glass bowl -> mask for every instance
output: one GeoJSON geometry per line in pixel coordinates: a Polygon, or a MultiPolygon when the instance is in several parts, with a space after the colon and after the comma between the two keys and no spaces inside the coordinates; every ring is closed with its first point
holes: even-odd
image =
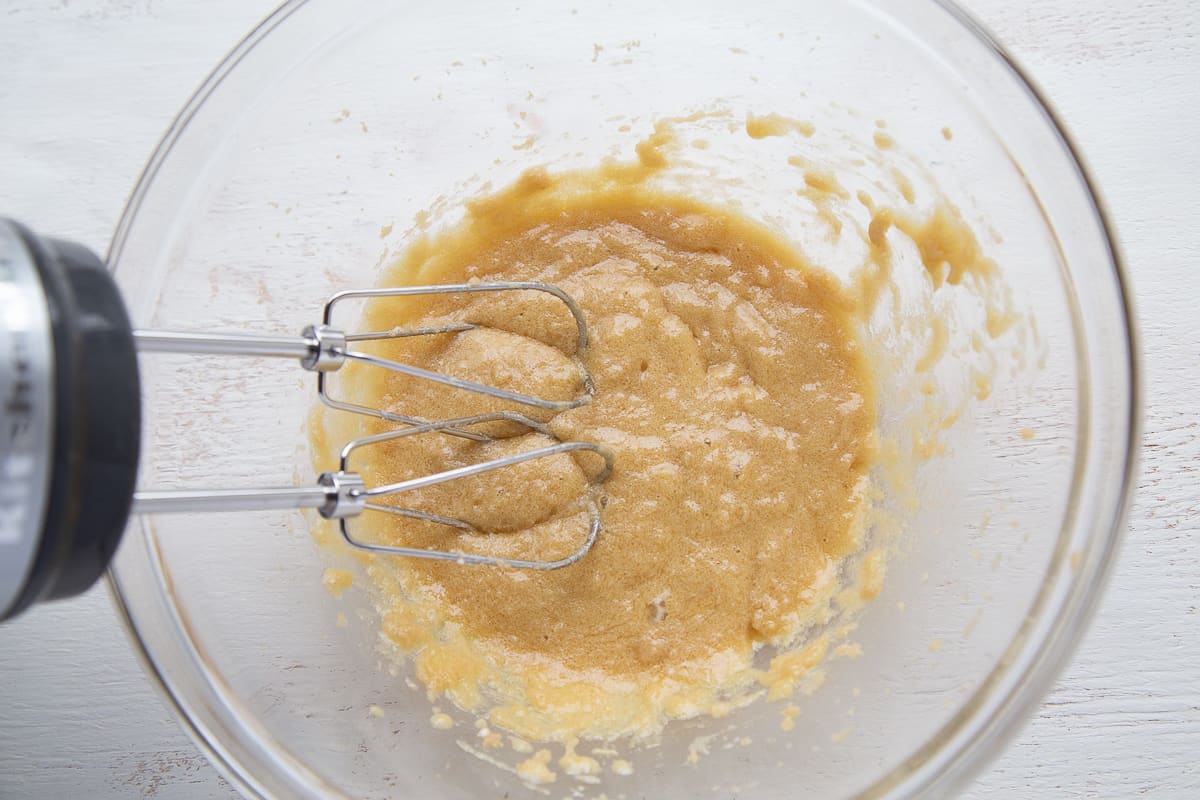
{"type": "MultiPolygon", "coordinates": [[[[634,753],[632,775],[606,775],[601,785],[559,784],[552,791],[587,796],[905,796],[946,793],[965,784],[1015,733],[1068,658],[1094,608],[1113,558],[1129,497],[1138,423],[1132,322],[1114,245],[1087,177],[1051,113],[997,44],[958,9],[938,2],[610,2],[598,4],[450,2],[434,6],[380,0],[313,0],[286,3],[236,47],[186,106],[152,157],[121,220],[109,258],[138,325],[297,333],[335,290],[375,284],[382,264],[427,223],[425,210],[450,223],[463,196],[508,183],[528,166],[579,167],[631,152],[659,118],[716,108],[729,119],[771,112],[811,121],[817,145],[854,162],[854,142],[882,130],[965,211],[1040,333],[1040,363],[1021,363],[947,435],[945,454],[922,463],[913,479],[919,496],[879,596],[857,619],[863,657],[836,661],[789,733],[780,730],[778,706],[758,702],[725,718],[671,723],[659,745],[634,753]]],[[[315,547],[303,513],[277,512],[143,517],[133,522],[110,572],[111,585],[150,671],[217,768],[247,796],[502,797],[528,791],[515,776],[464,752],[474,729],[434,730],[425,694],[379,648],[378,624],[367,595],[354,589],[335,599],[321,584],[331,556],[315,547]]],[[[256,485],[312,481],[306,426],[315,397],[312,378],[291,364],[156,356],[143,360],[146,408],[142,486],[256,485]]],[[[756,183],[741,182],[742,208],[787,232],[799,213],[770,168],[734,160],[711,169],[756,169],[756,183]]]]}

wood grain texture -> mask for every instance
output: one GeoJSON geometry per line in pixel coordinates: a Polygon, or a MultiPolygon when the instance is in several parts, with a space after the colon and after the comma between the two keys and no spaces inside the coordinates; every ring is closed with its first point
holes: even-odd
{"type": "MultiPolygon", "coordinates": [[[[1029,69],[1077,139],[1109,206],[1134,290],[1141,329],[1146,403],[1143,463],[1129,532],[1103,606],[1073,662],[1020,736],[970,790],[968,797],[1199,797],[1200,793],[1200,518],[1196,477],[1200,459],[1200,287],[1197,282],[1200,163],[1193,127],[1200,118],[1200,8],[1185,0],[1075,2],[1071,0],[972,0],[967,5],[1029,69]]],[[[0,4],[0,209],[38,228],[67,235],[103,251],[142,164],[180,105],[213,65],[273,4],[265,0],[85,0],[50,4],[37,0],[9,0],[0,4]]],[[[0,797],[76,797],[83,786],[96,798],[230,798],[234,795],[172,720],[141,673],[101,587],[78,601],[43,607],[0,629],[0,797]]]]}

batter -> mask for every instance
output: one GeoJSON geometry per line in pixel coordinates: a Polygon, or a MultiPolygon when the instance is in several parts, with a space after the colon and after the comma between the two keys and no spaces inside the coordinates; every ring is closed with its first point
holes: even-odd
{"type": "MultiPolygon", "coordinates": [[[[790,685],[822,658],[824,643],[794,652],[764,675],[751,668],[754,650],[767,643],[788,647],[827,612],[844,557],[861,549],[876,426],[873,391],[856,333],[856,304],[836,281],[803,260],[769,231],[731,212],[653,190],[621,167],[557,176],[531,170],[510,189],[473,203],[459,228],[413,247],[382,284],[433,283],[499,279],[547,281],[563,287],[583,308],[592,342],[582,357],[596,384],[595,401],[547,420],[558,438],[606,443],[616,454],[615,470],[604,488],[603,529],[592,551],[575,565],[552,572],[470,567],[415,559],[381,558],[369,562],[389,642],[415,656],[416,674],[429,690],[523,738],[566,743],[563,770],[587,775],[591,759],[572,754],[576,737],[649,736],[670,718],[727,713],[761,684],[790,685]]],[[[524,293],[439,301],[379,301],[367,311],[369,330],[453,318],[489,326],[464,333],[391,342],[378,351],[408,363],[546,397],[568,399],[579,392],[571,319],[558,302],[524,293]]],[[[403,503],[465,518],[491,535],[463,535],[441,526],[368,514],[362,534],[385,543],[549,559],[574,551],[584,536],[588,457],[563,455],[403,497],[403,503]]],[[[483,444],[440,435],[415,437],[374,453],[363,467],[369,481],[399,480],[546,444],[546,438],[509,425],[501,441],[483,444]]],[[[366,403],[402,412],[446,417],[502,408],[493,401],[381,370],[347,375],[366,403]]]]}

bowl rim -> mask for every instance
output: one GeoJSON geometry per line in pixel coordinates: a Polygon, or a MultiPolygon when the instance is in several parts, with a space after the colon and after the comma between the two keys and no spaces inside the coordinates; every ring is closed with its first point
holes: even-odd
{"type": "MultiPolygon", "coordinates": [[[[1106,530],[1094,532],[1090,541],[1099,551],[1067,581],[1067,591],[1049,625],[1035,637],[1023,627],[1009,644],[1028,656],[1015,681],[982,720],[976,720],[980,696],[990,690],[991,675],[1014,668],[1014,662],[999,663],[984,681],[959,707],[960,711],[906,758],[856,796],[861,797],[910,797],[928,793],[950,793],[965,786],[1015,738],[1065,667],[1094,615],[1111,573],[1132,504],[1138,471],[1143,402],[1140,346],[1127,270],[1106,207],[1083,156],[1046,95],[1016,58],[970,13],[951,0],[929,0],[995,58],[1025,92],[1063,148],[1084,191],[1103,238],[1119,300],[1121,329],[1126,346],[1123,362],[1128,380],[1127,414],[1120,475],[1113,512],[1106,530]],[[972,720],[982,723],[964,731],[972,720]]],[[[149,642],[138,631],[130,601],[115,566],[108,570],[107,581],[116,612],[137,656],[166,705],[219,773],[246,796],[270,797],[267,787],[255,777],[264,764],[248,763],[215,740],[149,642]]],[[[185,129],[215,91],[251,50],[311,0],[287,0],[245,35],[202,82],[175,117],[148,160],[125,205],[105,259],[114,273],[130,231],[155,177],[185,129]]],[[[1050,573],[1062,556],[1060,552],[1050,564],[1050,573]]],[[[1058,536],[1063,536],[1071,523],[1065,522],[1058,536]]],[[[306,784],[317,776],[301,776],[306,784]]],[[[271,739],[271,748],[282,749],[271,739]]]]}

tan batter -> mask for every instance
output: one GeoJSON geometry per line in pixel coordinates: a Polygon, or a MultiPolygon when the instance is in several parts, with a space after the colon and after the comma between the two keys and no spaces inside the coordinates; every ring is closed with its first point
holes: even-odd
{"type": "MultiPolygon", "coordinates": [[[[598,760],[575,751],[579,738],[651,737],[670,719],[726,714],[762,694],[781,700],[819,685],[826,658],[859,656],[847,617],[878,593],[886,565],[882,547],[864,553],[866,524],[887,530],[888,518],[869,499],[881,490],[868,476],[879,466],[889,494],[907,497],[912,461],[939,453],[939,436],[964,410],[935,400],[932,369],[965,346],[986,356],[1017,320],[997,270],[956,208],[940,199],[923,213],[856,195],[869,220],[860,226],[834,206],[851,198],[837,177],[799,154],[785,158],[833,237],[859,235],[868,257],[845,286],[804,260],[784,240],[742,216],[651,187],[680,146],[672,126],[705,118],[702,114],[662,121],[636,148],[637,163],[612,162],[594,171],[553,175],[533,169],[505,191],[468,203],[465,221],[446,233],[412,242],[382,285],[525,279],[553,282],[570,293],[584,309],[592,343],[581,357],[597,384],[594,403],[554,416],[541,414],[559,439],[601,442],[616,452],[616,468],[604,488],[603,531],[591,552],[574,566],[546,573],[394,558],[364,558],[388,642],[413,659],[416,676],[430,693],[475,714],[482,748],[510,747],[524,760],[512,767],[527,783],[551,782],[560,770],[587,782],[603,768],[598,760]],[[910,443],[877,433],[874,388],[868,366],[885,362],[876,341],[869,354],[856,337],[883,303],[898,309],[898,253],[913,245],[929,292],[917,315],[892,315],[884,330],[915,333],[886,358],[913,351],[902,371],[920,376],[922,397],[902,428],[910,443]],[[982,303],[985,324],[960,330],[935,306],[937,298],[962,288],[982,303]],[[760,670],[752,656],[765,643],[780,649],[760,670]],[[560,743],[558,759],[528,741],[560,743]]],[[[567,399],[580,392],[572,320],[556,300],[525,294],[376,302],[367,312],[371,330],[458,318],[485,326],[469,332],[377,345],[377,352],[398,360],[539,396],[567,399]]],[[[360,532],[381,542],[527,558],[555,559],[576,550],[587,530],[582,501],[597,464],[586,455],[557,457],[404,496],[402,503],[468,519],[488,535],[464,535],[442,526],[367,514],[360,532]]],[[[552,440],[513,425],[496,425],[500,441],[482,444],[436,435],[396,442],[354,465],[378,485],[545,445],[552,440]]],[[[502,404],[402,376],[347,366],[340,385],[354,401],[438,419],[506,408],[502,404]]],[[[316,450],[384,427],[360,417],[334,414],[315,428],[316,450]]],[[[746,119],[744,133],[753,140],[814,135],[810,124],[769,114],[746,119]]],[[[988,392],[993,368],[967,372],[978,398],[988,392]]],[[[892,166],[898,198],[913,207],[913,185],[892,166]]],[[[441,730],[456,723],[435,705],[430,725],[441,730]]],[[[788,704],[780,727],[789,731],[800,708],[788,704]]],[[[627,775],[630,764],[617,758],[603,767],[627,775]]]]}
{"type": "MultiPolygon", "coordinates": [[[[543,573],[399,559],[378,559],[371,568],[392,599],[384,632],[404,650],[418,651],[418,674],[433,693],[448,692],[469,709],[486,707],[493,671],[522,676],[515,698],[503,687],[492,717],[530,736],[634,731],[661,717],[687,715],[690,705],[711,705],[733,677],[746,672],[756,645],[793,639],[835,589],[837,562],[860,546],[875,413],[872,392],[850,317],[856,307],[832,278],[813,268],[761,226],[692,200],[655,193],[620,172],[602,171],[556,178],[532,171],[508,191],[475,203],[461,228],[413,251],[385,283],[529,278],[558,284],[584,309],[592,342],[582,358],[597,384],[594,403],[555,416],[549,423],[560,439],[599,441],[614,449],[617,466],[604,489],[603,532],[590,553],[573,567],[543,573]],[[604,710],[631,689],[642,710],[604,710]],[[462,635],[463,647],[445,649],[446,629],[462,635]],[[555,709],[563,686],[570,686],[568,707],[555,709]]],[[[579,546],[587,520],[579,511],[591,462],[563,455],[404,498],[404,504],[464,517],[493,536],[465,536],[445,527],[375,516],[370,535],[389,543],[538,557],[560,556],[579,546]]],[[[579,391],[578,373],[570,357],[573,328],[560,303],[525,294],[421,305],[422,319],[462,318],[490,326],[461,334],[402,341],[380,351],[399,360],[541,396],[569,399],[579,391]]],[[[397,480],[548,443],[544,437],[509,428],[515,437],[485,445],[444,436],[423,436],[370,455],[368,478],[397,480]]],[[[367,400],[396,411],[448,417],[496,408],[496,403],[403,376],[363,371],[367,400]]],[[[412,301],[376,303],[367,325],[375,330],[413,322],[412,301]]]]}

